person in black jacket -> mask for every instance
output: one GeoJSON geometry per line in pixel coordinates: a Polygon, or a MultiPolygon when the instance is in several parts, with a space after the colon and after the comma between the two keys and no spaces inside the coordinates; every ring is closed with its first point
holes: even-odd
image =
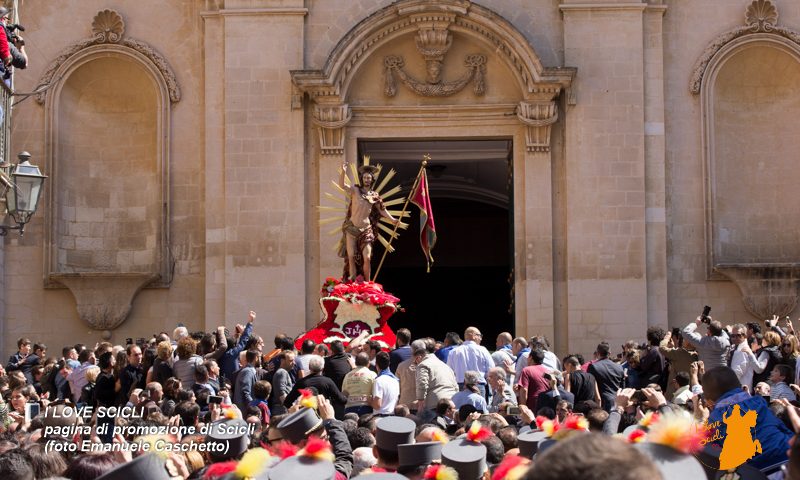
{"type": "Polygon", "coordinates": [[[118,404],[123,405],[127,403],[132,389],[144,389],[145,385],[145,378],[141,366],[143,354],[141,348],[136,345],[132,344],[127,346],[126,351],[128,364],[120,372],[120,383],[121,387],[118,396],[118,404]]]}
{"type": "MultiPolygon", "coordinates": [[[[115,387],[116,379],[113,372],[116,360],[112,352],[106,352],[100,355],[98,363],[101,371],[97,378],[94,395],[97,407],[111,407],[115,405],[116,397],[115,387]]],[[[114,418],[110,415],[104,415],[98,412],[97,423],[98,436],[103,443],[111,443],[113,438],[113,433],[114,418]]]]}
{"type": "Polygon", "coordinates": [[[776,333],[771,331],[765,333],[762,343],[762,348],[755,353],[756,360],[755,365],[755,373],[753,377],[753,384],[749,386],[752,392],[753,387],[760,382],[767,382],[774,366],[782,362],[782,356],[780,351],[781,337],[776,333]]]}
{"type": "Polygon", "coordinates": [[[639,363],[638,374],[639,383],[636,388],[645,388],[651,384],[657,384],[661,386],[662,390],[666,390],[667,386],[668,373],[666,361],[660,351],[659,346],[666,333],[661,327],[655,326],[647,328],[647,338],[649,345],[647,349],[642,355],[639,363]]]}
{"type": "Polygon", "coordinates": [[[341,390],[344,378],[353,368],[347,355],[342,341],[336,340],[330,344],[331,350],[331,355],[325,359],[323,373],[327,377],[333,380],[339,390],[341,390]]]}
{"type": "Polygon", "coordinates": [[[345,396],[331,379],[322,375],[323,368],[325,360],[318,356],[310,358],[309,365],[309,375],[297,381],[289,393],[284,401],[284,405],[288,408],[292,406],[294,402],[300,395],[299,389],[315,389],[318,394],[322,395],[330,401],[334,409],[336,419],[342,419],[344,415],[344,408],[348,398],[345,396]]]}

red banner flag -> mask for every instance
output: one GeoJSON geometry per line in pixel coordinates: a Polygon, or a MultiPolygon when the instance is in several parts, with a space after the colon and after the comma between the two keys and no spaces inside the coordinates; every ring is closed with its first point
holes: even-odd
{"type": "Polygon", "coordinates": [[[425,168],[423,168],[416,187],[409,197],[411,202],[420,208],[420,241],[422,249],[427,261],[427,271],[430,272],[430,264],[434,262],[431,251],[435,244],[437,239],[432,208],[428,188],[427,176],[425,168]]]}

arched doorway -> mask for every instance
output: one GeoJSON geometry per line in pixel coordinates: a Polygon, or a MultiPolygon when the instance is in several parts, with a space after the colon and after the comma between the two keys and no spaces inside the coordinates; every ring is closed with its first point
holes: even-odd
{"type": "MultiPolygon", "coordinates": [[[[458,0],[401,0],[371,14],[348,32],[331,52],[323,68],[292,72],[294,87],[308,96],[305,105],[299,97],[293,105],[308,107],[306,170],[309,174],[307,217],[307,326],[312,327],[319,320],[318,286],[326,276],[340,272],[342,260],[336,256],[326,235],[328,227],[313,228],[324,198],[344,161],[357,162],[360,140],[384,141],[448,139],[459,140],[511,139],[512,156],[508,213],[508,256],[514,273],[512,289],[492,297],[508,305],[513,294],[513,334],[526,336],[535,331],[551,337],[566,350],[567,332],[565,310],[557,312],[554,307],[552,177],[551,131],[560,122],[558,97],[570,86],[576,69],[544,67],[525,37],[511,23],[484,6],[458,0]]],[[[461,294],[464,299],[480,296],[480,284],[467,286],[461,294]]],[[[452,330],[463,331],[472,319],[456,317],[452,330]]],[[[431,333],[440,337],[447,331],[443,328],[431,333]]]]}
{"type": "Polygon", "coordinates": [[[438,240],[433,252],[435,261],[430,271],[426,273],[426,262],[419,243],[418,209],[410,204],[410,228],[395,241],[395,252],[388,254],[379,275],[378,281],[400,298],[407,312],[395,315],[392,325],[396,328],[405,327],[411,330],[414,337],[429,336],[440,339],[447,331],[456,331],[462,336],[465,324],[476,325],[482,329],[488,345],[502,331],[514,331],[513,286],[513,221],[512,140],[506,139],[437,140],[398,140],[378,141],[361,139],[358,144],[359,156],[368,155],[386,171],[391,168],[397,172],[396,181],[403,186],[403,196],[407,196],[419,169],[421,154],[431,154],[428,170],[429,189],[437,228],[438,240]]]}

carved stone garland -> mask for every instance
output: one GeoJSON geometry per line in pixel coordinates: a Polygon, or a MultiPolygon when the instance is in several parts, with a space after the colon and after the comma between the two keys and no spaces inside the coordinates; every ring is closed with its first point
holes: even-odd
{"type": "MultiPolygon", "coordinates": [[[[738,285],[742,295],[742,300],[747,311],[757,318],[765,319],[775,315],[783,316],[791,313],[798,305],[798,287],[800,287],[800,263],[795,264],[713,264],[713,271],[723,275],[738,285]]],[[[712,43],[706,48],[694,67],[689,86],[692,94],[700,94],[705,74],[715,55],[729,43],[741,37],[752,34],[770,34],[782,37],[800,45],[800,34],[792,29],[777,25],[779,16],[776,6],[769,0],[753,0],[745,10],[745,24],[728,31],[716,37],[712,43]]]]}
{"type": "Polygon", "coordinates": [[[390,55],[384,58],[385,76],[385,83],[384,94],[389,97],[394,97],[397,93],[395,76],[399,77],[402,83],[416,94],[427,97],[444,97],[453,95],[459,92],[474,79],[473,93],[481,97],[486,91],[485,79],[486,67],[486,56],[478,54],[470,54],[465,57],[464,65],[467,69],[458,80],[450,81],[442,81],[443,60],[452,43],[452,34],[447,28],[449,23],[444,24],[431,22],[420,25],[415,40],[417,49],[425,60],[427,76],[424,81],[416,78],[404,70],[405,63],[403,57],[398,55],[390,55]]]}
{"type": "MultiPolygon", "coordinates": [[[[106,9],[97,13],[92,22],[92,37],[72,45],[63,50],[50,65],[42,76],[39,82],[40,85],[50,85],[59,67],[71,57],[84,49],[94,45],[109,44],[118,44],[129,48],[143,55],[151,61],[164,78],[169,94],[170,102],[175,103],[181,99],[180,89],[173,71],[165,59],[148,44],[131,38],[124,38],[125,24],[120,14],[113,10],[106,9]]],[[[35,96],[38,104],[43,104],[46,99],[46,89],[35,96]]]]}

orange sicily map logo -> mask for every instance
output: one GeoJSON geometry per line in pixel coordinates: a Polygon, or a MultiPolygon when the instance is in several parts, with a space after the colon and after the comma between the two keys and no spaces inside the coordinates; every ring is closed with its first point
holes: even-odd
{"type": "Polygon", "coordinates": [[[750,410],[743,414],[738,404],[734,404],[732,410],[729,415],[723,414],[723,421],[726,425],[726,434],[724,438],[720,434],[720,422],[715,422],[711,424],[706,423],[702,425],[708,434],[706,443],[723,440],[722,446],[719,458],[719,469],[723,471],[737,468],[758,454],[762,453],[762,448],[759,440],[753,438],[752,432],[756,425],[757,415],[756,410],[750,410]]]}

